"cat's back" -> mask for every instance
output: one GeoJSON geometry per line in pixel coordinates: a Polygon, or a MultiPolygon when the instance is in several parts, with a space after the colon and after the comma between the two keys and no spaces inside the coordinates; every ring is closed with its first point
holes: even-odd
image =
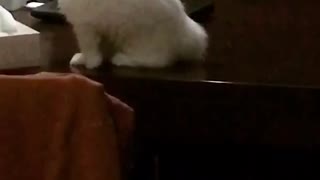
{"type": "Polygon", "coordinates": [[[59,5],[62,11],[66,16],[69,21],[73,23],[91,23],[103,25],[109,24],[118,26],[119,24],[121,25],[129,23],[130,24],[154,24],[151,22],[162,21],[167,21],[168,23],[171,21],[175,21],[179,19],[183,12],[183,7],[180,0],[59,0],[59,5]],[[135,23],[132,23],[133,18],[135,23]]]}

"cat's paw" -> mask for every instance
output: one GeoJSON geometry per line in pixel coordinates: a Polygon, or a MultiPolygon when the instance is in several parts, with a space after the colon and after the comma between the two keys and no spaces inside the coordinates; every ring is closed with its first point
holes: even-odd
{"type": "Polygon", "coordinates": [[[86,63],[85,60],[85,59],[82,53],[76,53],[72,58],[70,62],[71,67],[72,66],[83,65],[86,63]]]}
{"type": "Polygon", "coordinates": [[[93,69],[98,67],[102,64],[103,60],[103,57],[99,55],[96,55],[92,56],[88,56],[86,61],[85,64],[86,68],[89,69],[93,69]]]}
{"type": "Polygon", "coordinates": [[[102,64],[103,58],[99,55],[90,56],[86,56],[81,53],[76,53],[71,60],[70,63],[71,66],[84,65],[88,69],[93,69],[98,67],[102,64]]]}
{"type": "Polygon", "coordinates": [[[129,66],[133,67],[137,65],[135,64],[134,64],[133,60],[128,57],[127,55],[120,53],[116,54],[111,60],[112,64],[116,66],[129,66]]]}

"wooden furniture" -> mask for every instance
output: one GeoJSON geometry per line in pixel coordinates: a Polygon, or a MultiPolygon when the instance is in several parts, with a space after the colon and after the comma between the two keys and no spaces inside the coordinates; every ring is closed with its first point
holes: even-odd
{"type": "Polygon", "coordinates": [[[183,65],[157,70],[119,68],[108,66],[92,71],[81,68],[69,68],[68,62],[77,49],[75,38],[69,25],[44,23],[29,17],[25,11],[16,12],[15,17],[41,32],[42,52],[44,67],[3,72],[9,74],[19,74],[36,72],[40,70],[59,72],[73,72],[80,73],[105,84],[107,91],[125,101],[135,108],[137,115],[137,146],[135,150],[136,163],[133,173],[133,179],[182,179],[186,178],[203,179],[225,179],[230,178],[259,179],[271,179],[297,177],[308,179],[315,176],[312,163],[316,145],[320,143],[320,125],[318,107],[320,107],[320,55],[319,51],[320,31],[318,8],[319,2],[315,0],[278,0],[260,1],[238,0],[215,0],[215,12],[202,14],[197,17],[205,26],[210,35],[210,45],[205,63],[196,65],[183,65]]]}

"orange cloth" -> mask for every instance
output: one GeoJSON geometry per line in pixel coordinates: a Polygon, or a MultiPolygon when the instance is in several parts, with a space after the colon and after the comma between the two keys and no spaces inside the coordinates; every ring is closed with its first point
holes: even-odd
{"type": "Polygon", "coordinates": [[[132,128],[132,122],[133,114],[132,109],[113,97],[105,95],[103,86],[79,75],[69,74],[40,73],[35,75],[21,76],[0,76],[0,180],[121,180],[120,148],[119,144],[123,146],[132,128]]]}

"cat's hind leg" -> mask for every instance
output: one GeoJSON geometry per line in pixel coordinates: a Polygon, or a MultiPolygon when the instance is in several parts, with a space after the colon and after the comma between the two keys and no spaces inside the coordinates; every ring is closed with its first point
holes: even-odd
{"type": "Polygon", "coordinates": [[[171,64],[172,60],[172,56],[170,46],[163,42],[146,38],[144,39],[137,39],[133,42],[127,43],[131,46],[127,46],[122,49],[122,51],[115,54],[111,61],[114,65],[119,66],[141,67],[154,68],[160,68],[165,67],[171,64]]]}

